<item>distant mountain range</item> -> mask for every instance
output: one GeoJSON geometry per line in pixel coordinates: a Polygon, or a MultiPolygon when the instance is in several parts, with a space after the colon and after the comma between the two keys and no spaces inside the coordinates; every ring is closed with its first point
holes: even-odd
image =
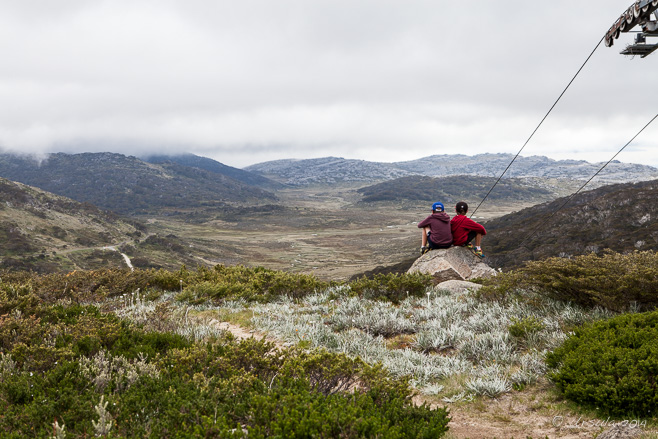
{"type": "MultiPolygon", "coordinates": [[[[246,167],[245,170],[259,174],[288,185],[295,186],[330,184],[347,182],[374,183],[412,175],[423,175],[433,177],[442,177],[456,175],[472,175],[488,177],[497,177],[504,171],[514,156],[510,154],[483,154],[470,156],[458,155],[435,155],[411,161],[387,163],[353,160],[333,157],[299,160],[280,160],[261,163],[246,167]]],[[[533,177],[584,180],[589,179],[603,164],[583,161],[563,160],[558,161],[542,156],[518,157],[506,175],[506,178],[522,178],[533,177]]],[[[658,169],[650,166],[614,161],[608,165],[593,183],[597,185],[614,183],[643,181],[658,178],[658,169]]]]}
{"type": "MultiPolygon", "coordinates": [[[[497,177],[501,174],[514,158],[514,154],[480,154],[475,156],[457,155],[435,155],[412,161],[393,163],[398,167],[408,171],[433,176],[464,174],[497,177]]],[[[509,169],[505,176],[509,178],[515,177],[520,178],[534,177],[549,178],[565,178],[577,180],[586,180],[596,173],[604,163],[591,163],[580,160],[554,160],[544,156],[535,156],[525,157],[519,156],[509,169]]],[[[597,182],[602,183],[636,182],[658,178],[658,169],[650,166],[612,161],[597,177],[597,182]]]]}
{"type": "MultiPolygon", "coordinates": [[[[428,184],[437,195],[438,185],[418,177],[443,177],[463,175],[485,178],[497,177],[513,157],[509,154],[491,154],[474,156],[456,155],[432,156],[410,162],[382,163],[332,157],[303,160],[281,160],[253,165],[242,170],[228,166],[211,159],[190,154],[169,156],[159,155],[140,158],[111,153],[91,153],[73,154],[55,153],[40,161],[28,156],[0,154],[0,176],[83,202],[88,202],[105,209],[128,215],[178,212],[222,208],[230,204],[266,205],[278,203],[276,191],[286,187],[345,184],[360,187],[387,182],[392,183],[361,190],[365,201],[392,199],[429,199],[428,184]]],[[[518,158],[507,176],[574,179],[588,179],[601,165],[580,161],[558,161],[535,156],[518,158]]],[[[658,169],[649,166],[614,162],[592,183],[592,187],[609,183],[647,180],[658,177],[658,169]]],[[[491,196],[495,198],[500,190],[509,191],[500,196],[509,196],[512,192],[523,199],[542,201],[547,198],[535,181],[526,185],[519,180],[505,178],[491,196]]],[[[469,193],[482,192],[487,184],[484,180],[470,180],[469,193]]],[[[440,183],[450,185],[449,180],[440,183]]]]}
{"type": "MultiPolygon", "coordinates": [[[[144,159],[109,153],[62,154],[58,152],[41,161],[25,156],[0,154],[0,199],[0,268],[26,268],[42,271],[109,266],[125,266],[117,252],[102,250],[106,245],[122,243],[121,249],[132,257],[137,267],[171,267],[181,263],[190,264],[227,257],[217,252],[213,245],[192,246],[183,233],[178,237],[167,231],[162,237],[149,232],[141,222],[121,218],[120,214],[179,214],[192,221],[204,221],[208,218],[236,222],[247,212],[280,212],[286,208],[270,189],[343,183],[356,188],[363,202],[389,202],[398,207],[405,201],[479,201],[495,181],[494,176],[510,155],[454,156],[435,156],[417,161],[391,164],[333,158],[306,160],[283,160],[251,166],[244,170],[232,168],[210,159],[189,155],[148,157],[144,159]],[[446,175],[465,166],[472,172],[468,175],[446,175]],[[420,175],[419,171],[434,172],[446,173],[439,177],[420,175]],[[104,211],[95,206],[120,213],[104,211]]],[[[575,255],[610,248],[617,251],[658,249],[658,181],[607,185],[578,195],[549,221],[564,199],[538,205],[485,223],[488,233],[484,243],[487,262],[496,267],[513,268],[528,260],[561,255],[575,255]]],[[[564,189],[546,178],[589,178],[600,165],[571,161],[554,161],[541,156],[516,161],[524,178],[504,178],[490,195],[490,200],[537,202],[551,200],[564,189]]],[[[653,167],[613,162],[600,181],[618,180],[629,181],[656,178],[658,171],[653,167]]]]}
{"type": "Polygon", "coordinates": [[[636,250],[658,250],[658,180],[638,183],[610,185],[578,194],[561,210],[557,210],[565,202],[564,198],[535,206],[486,222],[487,234],[483,243],[487,256],[487,263],[495,267],[512,268],[520,266],[524,261],[542,259],[552,256],[569,256],[601,251],[608,249],[620,252],[636,250]]]}
{"type": "MultiPolygon", "coordinates": [[[[111,153],[94,153],[72,154],[57,153],[49,155],[44,161],[38,161],[31,157],[4,154],[0,156],[0,177],[23,183],[82,202],[88,202],[100,207],[124,214],[139,214],[205,207],[220,207],[227,203],[270,202],[276,200],[276,196],[271,192],[245,182],[247,180],[264,185],[267,181],[259,176],[252,176],[247,172],[228,167],[209,159],[198,158],[197,164],[209,169],[215,162],[215,171],[181,164],[176,160],[184,160],[179,156],[171,160],[151,159],[157,163],[150,163],[135,157],[111,153]],[[236,176],[240,180],[221,173],[224,171],[236,176]]],[[[190,163],[194,158],[182,156],[190,163]]]]}

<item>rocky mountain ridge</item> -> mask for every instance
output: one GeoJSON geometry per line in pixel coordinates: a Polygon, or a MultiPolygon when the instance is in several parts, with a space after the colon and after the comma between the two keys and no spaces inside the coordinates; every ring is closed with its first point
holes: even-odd
{"type": "MultiPolygon", "coordinates": [[[[395,163],[396,166],[409,171],[413,171],[432,176],[460,174],[466,174],[497,177],[504,171],[514,157],[514,154],[480,154],[475,156],[457,155],[435,155],[412,161],[395,163]]],[[[556,160],[543,156],[531,156],[527,157],[519,156],[505,175],[506,178],[526,178],[530,177],[551,178],[565,178],[577,180],[587,180],[598,171],[605,162],[593,163],[582,160],[556,160]]],[[[651,166],[613,161],[597,177],[597,181],[604,184],[637,181],[641,181],[658,178],[658,169],[651,166]]]]}
{"type": "Polygon", "coordinates": [[[262,175],[290,186],[307,186],[321,184],[352,183],[368,183],[388,180],[413,175],[417,173],[395,167],[388,163],[382,163],[331,157],[301,160],[289,159],[271,161],[249,166],[243,169],[262,175]]]}
{"type": "MultiPolygon", "coordinates": [[[[498,177],[506,168],[514,156],[510,154],[482,154],[471,156],[455,154],[453,155],[433,155],[416,160],[388,163],[330,157],[300,160],[290,159],[265,162],[249,166],[244,169],[292,186],[302,186],[348,182],[374,183],[414,175],[441,177],[456,175],[473,175],[487,177],[498,177]]],[[[558,178],[580,180],[587,180],[604,164],[573,160],[555,160],[542,156],[518,157],[504,177],[509,178],[558,178]]],[[[650,166],[612,161],[591,184],[597,186],[614,183],[645,181],[658,178],[658,169],[650,166]]]]}

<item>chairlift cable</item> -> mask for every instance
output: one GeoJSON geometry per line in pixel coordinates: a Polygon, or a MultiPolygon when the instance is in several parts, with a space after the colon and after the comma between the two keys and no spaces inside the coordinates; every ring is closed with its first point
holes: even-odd
{"type": "Polygon", "coordinates": [[[470,216],[471,219],[473,216],[488,197],[521,153],[551,113],[558,103],[586,65],[604,40],[605,35],[596,45],[585,61],[550,108],[539,124],[532,133],[512,160],[475,209],[470,216]]]}
{"type": "Polygon", "coordinates": [[[527,237],[524,241],[528,241],[533,238],[540,228],[550,222],[551,219],[563,208],[588,184],[609,164],[628,146],[658,117],[657,113],[632,139],[628,142],[607,162],[584,184],[574,193],[556,210],[544,221],[541,222],[527,237]]]}

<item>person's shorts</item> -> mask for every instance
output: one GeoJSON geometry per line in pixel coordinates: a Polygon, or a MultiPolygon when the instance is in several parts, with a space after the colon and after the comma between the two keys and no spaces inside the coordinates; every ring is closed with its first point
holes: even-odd
{"type": "Polygon", "coordinates": [[[462,245],[465,245],[469,243],[477,236],[477,232],[473,231],[469,231],[468,236],[466,242],[462,245]]]}
{"type": "Polygon", "coordinates": [[[431,235],[431,232],[427,232],[427,243],[430,249],[444,249],[449,248],[453,245],[451,244],[444,244],[440,245],[435,243],[430,239],[431,235]]]}

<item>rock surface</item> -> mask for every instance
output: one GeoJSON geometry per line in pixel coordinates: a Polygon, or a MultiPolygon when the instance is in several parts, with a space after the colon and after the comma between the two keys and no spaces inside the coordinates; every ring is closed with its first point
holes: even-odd
{"type": "Polygon", "coordinates": [[[629,424],[628,425],[621,423],[619,423],[597,436],[597,438],[602,439],[630,439],[638,437],[642,434],[642,429],[636,426],[629,424]]]}
{"type": "Polygon", "coordinates": [[[462,293],[467,290],[476,291],[480,289],[482,285],[467,281],[457,280],[450,280],[439,283],[436,287],[440,290],[448,291],[454,294],[462,293]]]}
{"type": "Polygon", "coordinates": [[[421,273],[433,275],[435,285],[450,280],[470,280],[476,278],[484,278],[491,277],[496,275],[496,271],[490,267],[468,249],[464,247],[452,247],[448,249],[433,250],[423,255],[414,262],[408,273],[421,273]]]}

